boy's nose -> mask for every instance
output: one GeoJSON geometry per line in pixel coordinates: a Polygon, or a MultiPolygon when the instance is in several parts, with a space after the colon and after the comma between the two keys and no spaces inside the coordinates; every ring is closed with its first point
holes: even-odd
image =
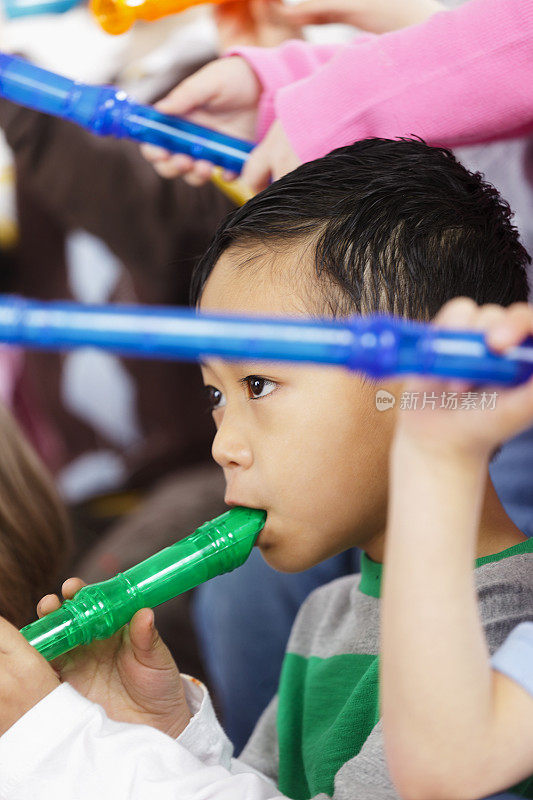
{"type": "Polygon", "coordinates": [[[212,450],[212,454],[214,459],[222,468],[235,467],[239,466],[246,469],[252,465],[253,459],[251,448],[242,435],[237,429],[228,423],[227,418],[227,414],[225,414],[224,419],[217,432],[213,441],[212,450]]]}

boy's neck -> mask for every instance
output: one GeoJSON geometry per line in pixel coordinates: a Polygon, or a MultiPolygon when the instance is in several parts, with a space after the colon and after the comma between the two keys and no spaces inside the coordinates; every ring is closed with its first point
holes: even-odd
{"type": "MultiPolygon", "coordinates": [[[[528,538],[512,521],[506,512],[497,494],[491,479],[488,473],[484,499],[481,511],[476,552],[476,558],[484,557],[498,553],[520,543],[528,538]]],[[[374,561],[382,564],[385,544],[385,532],[376,535],[368,544],[361,545],[361,549],[374,561]]]]}

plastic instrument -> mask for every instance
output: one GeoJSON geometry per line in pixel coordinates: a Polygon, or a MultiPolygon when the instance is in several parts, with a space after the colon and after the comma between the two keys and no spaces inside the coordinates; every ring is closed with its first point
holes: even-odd
{"type": "Polygon", "coordinates": [[[257,537],[265,523],[266,511],[237,507],[210,521],[205,523],[189,536],[157,553],[139,564],[105,581],[83,587],[72,600],[66,600],[58,610],[22,628],[20,633],[49,661],[82,644],[109,637],[127,623],[140,608],[154,607],[216,576],[230,571],[243,564],[250,554],[257,537]]]}
{"type": "Polygon", "coordinates": [[[237,179],[230,181],[226,181],[222,176],[222,171],[220,167],[215,167],[211,179],[212,183],[218,187],[224,194],[238,206],[242,206],[250,199],[254,196],[253,193],[241,180],[237,179]]]}
{"type": "MultiPolygon", "coordinates": [[[[153,21],[163,17],[183,11],[190,7],[202,4],[206,0],[141,0],[137,2],[133,0],[91,0],[91,9],[100,26],[109,34],[118,35],[128,31],[136,20],[153,21]]],[[[219,3],[226,2],[226,0],[208,0],[212,2],[219,3]]]]}
{"type": "Polygon", "coordinates": [[[73,81],[65,77],[43,69],[20,58],[0,53],[0,94],[18,104],[74,122],[98,135],[132,139],[157,145],[171,151],[188,154],[196,159],[205,159],[219,166],[239,174],[254,144],[190,122],[182,118],[161,114],[152,107],[136,103],[123,91],[111,86],[93,86],[73,81]]]}
{"type": "Polygon", "coordinates": [[[375,378],[410,373],[460,378],[476,382],[517,384],[533,375],[533,336],[501,356],[489,350],[480,332],[443,330],[429,324],[381,315],[334,320],[326,319],[244,317],[198,314],[191,309],[118,305],[87,305],[65,302],[37,302],[13,296],[0,295],[0,341],[31,347],[55,350],[83,346],[94,346],[131,356],[194,360],[211,356],[233,359],[309,362],[342,366],[363,372],[375,378]]]}
{"type": "Polygon", "coordinates": [[[29,16],[49,14],[61,14],[81,4],[84,0],[4,0],[3,5],[6,17],[10,19],[25,16],[29,16]]]}

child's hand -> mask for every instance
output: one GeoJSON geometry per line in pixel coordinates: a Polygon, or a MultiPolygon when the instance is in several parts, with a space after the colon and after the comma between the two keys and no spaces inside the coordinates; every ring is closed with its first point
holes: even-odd
{"type": "Polygon", "coordinates": [[[291,145],[280,122],[276,120],[271,126],[267,134],[260,144],[253,150],[241,174],[241,181],[255,194],[266,188],[271,180],[275,181],[299,166],[301,162],[291,145]]]}
{"type": "Polygon", "coordinates": [[[213,7],[213,12],[219,40],[219,52],[223,53],[230,49],[239,46],[275,47],[290,39],[301,38],[301,29],[285,17],[285,7],[280,0],[249,0],[244,3],[240,0],[232,0],[213,7]]]}
{"type": "Polygon", "coordinates": [[[60,685],[58,676],[46,661],[26,640],[14,626],[0,616],[0,736],[4,734],[13,724],[42,699],[60,685]]]}
{"type": "MultiPolygon", "coordinates": [[[[533,423],[533,378],[514,388],[499,386],[476,386],[464,381],[440,381],[436,379],[411,378],[403,384],[397,419],[396,441],[416,443],[417,447],[439,452],[455,452],[470,456],[488,458],[496,447],[533,423]]],[[[511,347],[518,345],[533,332],[533,305],[518,302],[507,308],[494,305],[477,306],[470,298],[457,298],[445,304],[433,322],[443,328],[483,331],[492,350],[502,354],[511,347]]]]}
{"type": "Polygon", "coordinates": [[[293,24],[302,25],[336,23],[352,25],[360,29],[374,33],[383,33],[423,22],[435,13],[445,10],[445,6],[435,0],[306,0],[297,4],[283,7],[283,16],[293,24]]]}
{"type": "MultiPolygon", "coordinates": [[[[184,694],[180,673],[170,653],[153,626],[153,613],[151,609],[142,609],[135,614],[130,623],[108,639],[77,648],[56,659],[52,664],[60,675],[62,681],[67,681],[79,692],[90,700],[103,706],[108,716],[117,721],[149,725],[175,738],[186,728],[191,716],[184,694]]],[[[57,595],[47,595],[38,604],[37,611],[39,618],[57,609],[61,605],[57,595]]],[[[70,599],[86,584],[78,578],[71,578],[63,584],[62,591],[64,599],[70,599]]]]}
{"type": "MultiPolygon", "coordinates": [[[[211,62],[183,81],[155,106],[165,114],[187,116],[191,121],[246,140],[253,141],[255,134],[258,105],[261,93],[261,84],[253,71],[244,58],[233,56],[211,62]]],[[[185,154],[172,154],[161,148],[146,144],[141,146],[142,154],[151,162],[162,177],[173,178],[181,175],[192,185],[198,186],[208,181],[213,173],[213,165],[207,161],[193,159],[185,154]]],[[[223,177],[229,181],[236,176],[227,170],[223,177]]]]}

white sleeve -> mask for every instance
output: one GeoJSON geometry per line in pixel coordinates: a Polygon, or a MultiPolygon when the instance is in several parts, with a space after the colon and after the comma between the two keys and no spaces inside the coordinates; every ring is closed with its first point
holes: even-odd
{"type": "Polygon", "coordinates": [[[533,622],[526,621],[515,627],[502,646],[496,651],[491,660],[493,668],[501,672],[521,686],[533,696],[533,622]]]}
{"type": "Polygon", "coordinates": [[[271,800],[286,800],[270,780],[231,758],[231,746],[217,722],[207,694],[202,697],[188,729],[176,740],[148,726],[114,722],[109,719],[101,707],[90,702],[65,683],[52,692],[26,714],[0,738],[0,797],[15,800],[54,800],[61,796],[83,800],[271,800]],[[218,729],[209,731],[208,717],[211,713],[218,729]],[[203,746],[200,741],[202,730],[208,734],[203,746]]]}
{"type": "Polygon", "coordinates": [[[198,679],[182,674],[182,681],[188,706],[192,715],[190,722],[176,741],[207,766],[220,765],[227,769],[231,768],[233,746],[217,719],[208,690],[198,679]]]}
{"type": "Polygon", "coordinates": [[[209,693],[204,684],[194,677],[182,674],[183,684],[187,701],[192,717],[188,725],[176,741],[207,766],[220,765],[224,767],[234,774],[245,772],[254,773],[266,781],[270,782],[273,789],[276,785],[268,778],[256,769],[241,761],[232,757],[233,745],[227,736],[216,716],[209,693]]]}

